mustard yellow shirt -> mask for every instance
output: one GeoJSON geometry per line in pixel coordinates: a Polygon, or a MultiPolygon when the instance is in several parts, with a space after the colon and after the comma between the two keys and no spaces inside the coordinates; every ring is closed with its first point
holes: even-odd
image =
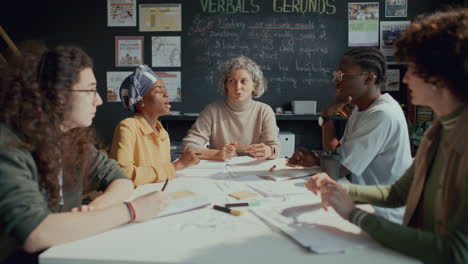
{"type": "Polygon", "coordinates": [[[143,116],[137,114],[133,117],[125,119],[120,122],[115,129],[110,157],[117,161],[118,165],[124,170],[126,175],[133,181],[135,188],[143,184],[163,181],[169,178],[175,178],[176,173],[170,157],[170,139],[166,130],[162,127],[161,123],[157,121],[155,125],[160,134],[158,136],[143,116]]]}

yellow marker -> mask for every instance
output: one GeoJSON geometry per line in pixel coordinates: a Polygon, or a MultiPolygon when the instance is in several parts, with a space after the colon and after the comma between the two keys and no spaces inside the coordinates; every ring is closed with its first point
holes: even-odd
{"type": "Polygon", "coordinates": [[[229,213],[236,216],[241,216],[243,213],[243,211],[232,209],[216,205],[215,205],[212,207],[216,210],[224,212],[229,213]]]}

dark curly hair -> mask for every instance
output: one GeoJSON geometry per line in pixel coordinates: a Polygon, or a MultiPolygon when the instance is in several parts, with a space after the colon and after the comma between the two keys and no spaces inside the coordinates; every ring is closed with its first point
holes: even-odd
{"type": "Polygon", "coordinates": [[[439,87],[446,87],[456,96],[464,102],[468,102],[468,89],[465,87],[468,83],[468,9],[457,9],[425,16],[421,16],[415,19],[395,43],[396,49],[396,57],[401,61],[411,63],[415,65],[415,73],[427,82],[439,87]]]}
{"type": "Polygon", "coordinates": [[[57,206],[59,195],[58,175],[62,169],[64,183],[84,181],[83,174],[88,165],[90,146],[95,143],[95,136],[90,128],[77,128],[64,132],[60,128],[69,109],[72,86],[79,81],[79,75],[82,69],[93,67],[92,59],[80,48],[72,46],[61,46],[48,50],[42,42],[28,41],[20,45],[20,54],[11,57],[9,64],[2,72],[0,78],[0,120],[12,128],[22,141],[17,147],[21,147],[31,151],[40,174],[39,186],[48,193],[49,206],[57,206]]]}

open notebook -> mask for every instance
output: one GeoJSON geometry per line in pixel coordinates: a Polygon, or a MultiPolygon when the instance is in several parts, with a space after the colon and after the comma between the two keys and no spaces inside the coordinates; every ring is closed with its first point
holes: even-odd
{"type": "MultiPolygon", "coordinates": [[[[189,190],[178,190],[180,191],[168,192],[170,197],[169,204],[157,217],[160,217],[174,214],[192,210],[210,205],[208,198],[200,194],[195,193],[189,190]]],[[[155,183],[153,184],[146,184],[142,185],[135,189],[128,201],[131,201],[139,197],[161,189],[161,183],[155,183]]]]}

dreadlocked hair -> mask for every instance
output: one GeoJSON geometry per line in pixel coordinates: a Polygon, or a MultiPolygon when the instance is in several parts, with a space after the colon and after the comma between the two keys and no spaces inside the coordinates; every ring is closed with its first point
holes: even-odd
{"type": "Polygon", "coordinates": [[[355,48],[351,48],[343,55],[351,59],[353,63],[360,66],[363,70],[374,73],[376,77],[375,82],[378,86],[382,86],[385,82],[386,78],[387,64],[385,57],[379,49],[372,47],[359,47],[355,48]]]}

